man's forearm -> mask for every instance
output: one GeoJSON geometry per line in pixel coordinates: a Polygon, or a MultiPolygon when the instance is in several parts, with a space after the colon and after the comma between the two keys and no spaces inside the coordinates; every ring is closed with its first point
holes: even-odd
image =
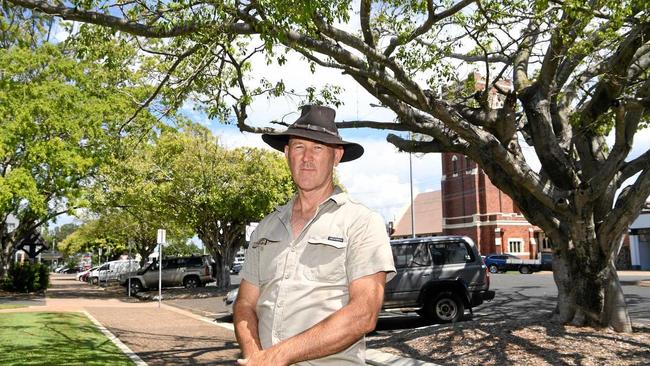
{"type": "Polygon", "coordinates": [[[343,351],[374,329],[376,322],[376,316],[372,311],[368,312],[365,306],[350,303],[327,318],[302,333],[281,342],[266,350],[272,354],[278,355],[278,359],[285,361],[287,365],[303,361],[320,358],[343,351]]]}
{"type": "Polygon", "coordinates": [[[258,318],[253,308],[244,304],[238,304],[236,303],[233,310],[233,325],[234,323],[236,337],[245,359],[262,349],[259,338],[258,327],[258,318]]]}

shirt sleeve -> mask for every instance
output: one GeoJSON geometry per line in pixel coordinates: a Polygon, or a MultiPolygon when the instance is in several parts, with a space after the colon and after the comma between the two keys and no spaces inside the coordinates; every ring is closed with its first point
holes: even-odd
{"type": "Polygon", "coordinates": [[[381,272],[387,272],[386,282],[393,278],[396,272],[389,240],[383,220],[379,214],[371,212],[369,214],[356,220],[351,226],[348,238],[348,253],[346,263],[346,267],[348,275],[348,281],[350,282],[361,277],[381,272]]]}
{"type": "Polygon", "coordinates": [[[252,232],[248,248],[245,255],[245,259],[240,273],[242,278],[256,287],[260,287],[259,272],[259,247],[257,244],[258,238],[257,229],[252,232]]]}

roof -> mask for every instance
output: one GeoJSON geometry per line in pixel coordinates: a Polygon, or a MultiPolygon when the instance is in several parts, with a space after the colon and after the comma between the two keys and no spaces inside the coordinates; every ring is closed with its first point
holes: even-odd
{"type": "Polygon", "coordinates": [[[630,229],[645,229],[650,228],[650,212],[642,212],[632,224],[631,223],[630,229]]]}
{"type": "MultiPolygon", "coordinates": [[[[415,211],[415,234],[419,236],[428,235],[438,235],[442,233],[442,210],[441,191],[433,191],[429,192],[424,192],[417,195],[414,200],[415,211]]],[[[410,204],[394,227],[394,233],[390,236],[395,237],[409,236],[412,234],[411,217],[411,207],[410,204]]]]}

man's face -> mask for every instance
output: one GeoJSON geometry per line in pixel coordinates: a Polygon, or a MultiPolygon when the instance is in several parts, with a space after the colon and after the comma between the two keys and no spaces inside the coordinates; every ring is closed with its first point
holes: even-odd
{"type": "Polygon", "coordinates": [[[294,181],[301,191],[309,191],[323,187],[332,183],[333,168],[338,165],[343,155],[343,148],[340,146],[330,145],[310,140],[297,137],[291,137],[285,149],[285,153],[294,181]]]}

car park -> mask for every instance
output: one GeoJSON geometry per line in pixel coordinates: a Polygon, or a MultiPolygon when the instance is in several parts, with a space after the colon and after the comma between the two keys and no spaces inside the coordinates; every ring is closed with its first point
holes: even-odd
{"type": "MultiPolygon", "coordinates": [[[[463,317],[465,309],[469,310],[495,297],[495,293],[489,289],[490,285],[489,274],[472,240],[466,237],[450,236],[446,237],[432,237],[396,240],[390,243],[397,272],[394,278],[389,281],[385,287],[383,310],[407,312],[414,311],[426,318],[443,323],[459,321],[463,317]]],[[[238,289],[233,289],[223,298],[226,306],[232,314],[232,306],[238,294],[238,289]]]]}
{"type": "MultiPolygon", "coordinates": [[[[213,262],[210,256],[191,256],[187,257],[173,257],[163,258],[160,273],[160,279],[162,283],[162,287],[174,287],[183,286],[187,288],[199,287],[213,281],[213,262]]],[[[121,285],[126,287],[131,286],[131,292],[136,293],[145,289],[154,288],[158,288],[159,278],[159,271],[158,262],[154,261],[147,264],[137,271],[122,274],[119,280],[121,285]]]]}

